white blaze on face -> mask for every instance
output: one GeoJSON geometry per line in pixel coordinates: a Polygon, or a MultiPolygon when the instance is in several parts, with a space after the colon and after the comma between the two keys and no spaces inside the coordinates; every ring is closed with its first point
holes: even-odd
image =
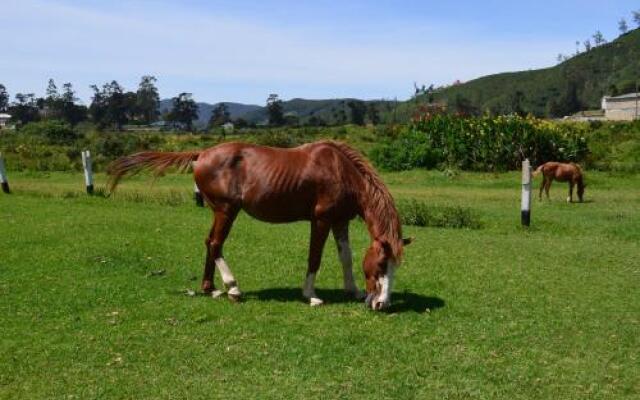
{"type": "Polygon", "coordinates": [[[390,261],[387,266],[387,270],[385,274],[378,277],[377,287],[379,292],[375,294],[370,294],[367,296],[366,303],[374,309],[380,309],[388,307],[390,305],[393,282],[394,277],[395,267],[390,261]]]}
{"type": "Polygon", "coordinates": [[[392,263],[388,263],[386,274],[379,277],[380,293],[377,301],[383,304],[383,306],[388,306],[390,302],[392,288],[394,275],[394,267],[392,263]]]}

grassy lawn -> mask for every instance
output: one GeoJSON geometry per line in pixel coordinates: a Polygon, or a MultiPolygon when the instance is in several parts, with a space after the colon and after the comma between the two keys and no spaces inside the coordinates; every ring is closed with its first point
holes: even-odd
{"type": "MultiPolygon", "coordinates": [[[[397,198],[424,200],[439,206],[458,205],[471,208],[480,216],[484,228],[475,230],[405,227],[406,234],[416,237],[397,276],[392,307],[389,313],[375,313],[343,298],[341,271],[333,243],[328,243],[318,281],[318,293],[329,304],[313,309],[302,301],[300,288],[306,269],[309,224],[268,225],[240,215],[224,252],[246,298],[238,304],[185,293],[199,288],[204,252],[203,241],[211,223],[209,211],[192,205],[189,176],[166,176],[151,186],[151,178],[139,177],[126,181],[115,198],[85,197],[81,174],[10,174],[14,194],[0,196],[0,398],[247,398],[550,399],[640,398],[640,177],[588,173],[585,204],[565,204],[566,185],[552,185],[550,202],[534,202],[531,230],[519,227],[519,174],[462,174],[449,178],[438,172],[411,171],[383,176],[397,198]]],[[[369,239],[362,223],[353,221],[351,232],[358,282],[362,288],[360,263],[369,239]]]]}

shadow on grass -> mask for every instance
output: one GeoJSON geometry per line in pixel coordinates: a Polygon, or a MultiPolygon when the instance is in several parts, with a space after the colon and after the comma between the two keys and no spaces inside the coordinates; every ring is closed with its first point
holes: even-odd
{"type": "MultiPolygon", "coordinates": [[[[445,301],[437,297],[431,297],[409,292],[392,293],[392,303],[387,312],[392,313],[412,312],[421,313],[434,310],[445,306],[445,301]]],[[[254,291],[246,292],[242,295],[246,300],[250,298],[267,301],[278,301],[282,302],[303,301],[307,302],[302,296],[300,288],[271,288],[254,291]]],[[[363,300],[357,300],[347,297],[342,290],[336,289],[318,289],[317,287],[316,292],[319,298],[323,299],[328,304],[355,303],[364,303],[363,300]]]]}

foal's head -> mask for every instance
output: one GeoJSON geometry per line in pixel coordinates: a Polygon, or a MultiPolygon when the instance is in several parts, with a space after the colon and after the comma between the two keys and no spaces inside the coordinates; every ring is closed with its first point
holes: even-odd
{"type": "MultiPolygon", "coordinates": [[[[380,310],[386,308],[390,305],[392,285],[395,269],[398,265],[398,261],[394,255],[391,246],[388,242],[375,239],[367,251],[363,263],[363,267],[366,283],[366,304],[374,310],[380,310]]],[[[411,243],[413,239],[402,239],[403,246],[411,243]]]]}

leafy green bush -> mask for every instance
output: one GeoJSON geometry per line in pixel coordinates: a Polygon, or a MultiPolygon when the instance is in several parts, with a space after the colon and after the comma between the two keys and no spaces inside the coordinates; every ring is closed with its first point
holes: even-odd
{"type": "Polygon", "coordinates": [[[70,125],[61,121],[55,120],[45,120],[47,121],[32,122],[27,124],[19,130],[21,134],[31,136],[40,136],[50,143],[55,144],[66,144],[74,142],[78,137],[78,136],[70,125]]]}
{"type": "Polygon", "coordinates": [[[387,140],[373,150],[371,154],[374,162],[379,166],[388,170],[400,170],[414,168],[432,168],[438,165],[468,170],[493,171],[518,169],[523,158],[529,158],[534,165],[549,161],[583,161],[588,154],[586,131],[577,125],[554,123],[533,118],[525,118],[517,116],[483,117],[465,117],[447,114],[430,114],[418,117],[398,137],[387,140]]]}

